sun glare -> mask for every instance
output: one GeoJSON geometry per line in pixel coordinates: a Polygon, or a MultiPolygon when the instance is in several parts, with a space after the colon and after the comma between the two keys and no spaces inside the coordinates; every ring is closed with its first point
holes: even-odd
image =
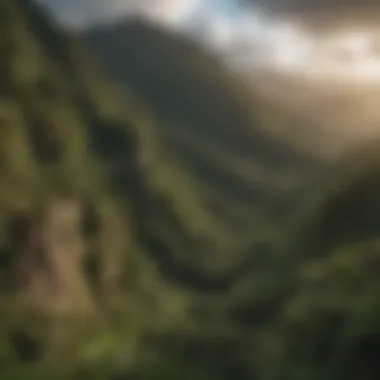
{"type": "Polygon", "coordinates": [[[357,32],[353,31],[348,31],[339,35],[337,43],[341,45],[341,48],[345,49],[349,52],[358,56],[362,55],[366,55],[370,54],[371,50],[371,36],[367,33],[360,31],[357,32]]]}
{"type": "Polygon", "coordinates": [[[272,27],[270,34],[271,53],[268,58],[276,70],[287,71],[291,70],[295,74],[309,75],[313,77],[343,79],[365,81],[363,80],[380,81],[380,52],[376,51],[376,36],[374,32],[347,30],[325,38],[320,38],[316,35],[309,35],[296,25],[289,23],[282,23],[272,27]]]}

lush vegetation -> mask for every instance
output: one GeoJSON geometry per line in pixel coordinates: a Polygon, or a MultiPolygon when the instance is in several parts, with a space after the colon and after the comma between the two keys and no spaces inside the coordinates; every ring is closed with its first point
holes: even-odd
{"type": "Polygon", "coordinates": [[[103,65],[123,84],[121,89],[105,80],[101,70],[82,44],[59,31],[47,15],[30,0],[0,0],[0,335],[0,378],[5,379],[73,379],[87,377],[102,380],[131,379],[252,379],[265,380],[378,379],[379,282],[380,246],[378,236],[379,220],[380,162],[376,148],[356,154],[330,167],[294,147],[285,136],[270,133],[276,125],[266,128],[264,115],[251,94],[217,61],[190,42],[137,21],[106,30],[90,31],[86,39],[93,49],[109,58],[103,65]]]}
{"type": "Polygon", "coordinates": [[[215,217],[222,231],[216,231],[219,241],[221,235],[229,239],[230,243],[220,241],[220,245],[226,246],[225,255],[229,266],[232,249],[237,260],[252,240],[252,234],[263,236],[267,235],[287,218],[302,193],[313,187],[323,172],[324,165],[319,158],[312,155],[308,146],[296,143],[296,133],[282,124],[293,118],[276,107],[257,97],[218,59],[192,41],[162,28],[137,19],[129,19],[114,25],[95,27],[82,33],[81,38],[91,48],[120,89],[130,91],[151,109],[159,123],[159,133],[173,155],[175,161],[192,180],[204,207],[215,217]]]}

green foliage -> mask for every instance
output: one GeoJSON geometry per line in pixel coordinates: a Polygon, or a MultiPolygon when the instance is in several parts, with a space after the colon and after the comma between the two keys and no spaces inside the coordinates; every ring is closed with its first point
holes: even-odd
{"type": "Polygon", "coordinates": [[[52,27],[47,16],[32,1],[4,0],[0,4],[0,18],[12,18],[12,23],[0,22],[0,193],[0,373],[1,379],[54,378],[65,380],[87,377],[102,380],[134,377],[141,380],[198,379],[319,380],[378,379],[380,313],[378,268],[380,263],[378,181],[378,159],[375,150],[360,165],[346,158],[344,169],[338,164],[313,193],[309,192],[323,165],[297,153],[278,135],[274,138],[260,123],[259,110],[251,111],[252,96],[217,61],[190,42],[139,22],[117,26],[109,32],[93,31],[87,36],[94,49],[108,54],[113,71],[132,92],[123,97],[110,85],[82,46],[52,27]],[[58,258],[65,270],[49,272],[41,259],[36,267],[25,261],[34,251],[39,231],[51,243],[43,227],[55,225],[51,210],[76,201],[83,208],[78,241],[58,255],[52,247],[42,256],[50,262],[58,258]],[[41,272],[49,275],[44,290],[53,292],[54,298],[33,296],[32,275],[41,272]],[[55,297],[74,306],[70,313],[55,310],[55,297]],[[69,279],[66,292],[56,285],[61,276],[69,279]],[[66,258],[75,252],[81,252],[76,266],[66,258]],[[122,41],[124,49],[117,51],[122,41]]]}

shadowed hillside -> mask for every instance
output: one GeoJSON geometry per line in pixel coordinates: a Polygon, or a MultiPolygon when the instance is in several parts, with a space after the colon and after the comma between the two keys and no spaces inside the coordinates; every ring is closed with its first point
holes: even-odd
{"type": "Polygon", "coordinates": [[[138,19],[133,19],[119,24],[91,29],[84,34],[83,38],[101,60],[119,86],[130,89],[152,108],[159,117],[167,122],[160,126],[160,130],[179,160],[196,176],[201,176],[202,180],[213,183],[222,188],[226,197],[244,198],[244,190],[251,195],[267,183],[271,186],[281,187],[282,179],[279,172],[290,169],[301,171],[318,165],[307,153],[307,146],[300,152],[296,152],[287,134],[274,138],[262,119],[263,110],[264,102],[258,103],[248,87],[230,72],[221,61],[190,40],[138,19]],[[244,179],[253,178],[256,182],[244,183],[244,179]],[[250,170],[255,175],[246,175],[250,170]]]}
{"type": "Polygon", "coordinates": [[[234,249],[235,257],[243,256],[244,247],[251,246],[253,230],[260,236],[267,235],[286,220],[292,212],[300,196],[320,179],[325,165],[321,159],[312,154],[312,149],[293,142],[289,129],[267,123],[281,123],[281,111],[262,99],[257,99],[250,89],[229,71],[219,59],[184,37],[138,19],[131,19],[114,25],[98,26],[83,33],[82,38],[98,57],[119,88],[131,91],[143,102],[149,106],[160,122],[157,129],[179,166],[193,181],[207,211],[217,219],[225,237],[229,235],[232,243],[224,253],[230,259],[230,250],[234,249]]]}

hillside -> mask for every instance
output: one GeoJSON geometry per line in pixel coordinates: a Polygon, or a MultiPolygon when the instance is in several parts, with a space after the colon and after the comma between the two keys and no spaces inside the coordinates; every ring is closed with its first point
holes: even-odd
{"type": "Polygon", "coordinates": [[[117,359],[113,353],[126,351],[124,361],[138,348],[136,339],[142,339],[147,331],[158,331],[168,325],[173,329],[186,309],[186,298],[161,279],[166,276],[182,282],[185,275],[196,278],[187,262],[192,251],[202,252],[202,243],[193,237],[198,236],[211,241],[206,249],[213,249],[212,240],[207,238],[214,229],[213,221],[203,210],[191,185],[155,135],[154,121],[146,110],[131,97],[119,95],[103,78],[93,61],[76,42],[61,33],[47,14],[31,1],[11,0],[1,2],[0,79],[0,148],[1,154],[0,223],[2,337],[0,374],[1,378],[52,377],[52,372],[67,370],[67,376],[74,376],[73,371],[90,371],[88,376],[94,376],[103,364],[117,359]],[[77,368],[79,357],[85,368],[77,368]],[[9,360],[14,354],[16,362],[9,360]]]}
{"type": "Polygon", "coordinates": [[[160,120],[164,121],[159,130],[180,165],[199,184],[200,192],[209,208],[226,226],[227,230],[243,230],[252,231],[252,214],[259,213],[258,220],[269,218],[265,214],[271,211],[270,220],[275,215],[280,215],[284,206],[291,202],[296,190],[306,186],[318,176],[321,165],[321,158],[313,155],[311,147],[294,144],[299,133],[287,129],[269,128],[268,119],[273,123],[273,117],[282,115],[275,106],[256,98],[249,88],[230,72],[221,61],[189,39],[138,19],[130,19],[115,25],[99,26],[85,32],[81,37],[97,56],[119,87],[129,89],[154,111],[160,120]],[[258,204],[264,205],[263,210],[256,209],[258,204]]]}
{"type": "MultiPolygon", "coordinates": [[[[379,351],[377,332],[379,327],[376,270],[379,261],[378,232],[378,143],[351,152],[328,166],[311,152],[316,146],[295,145],[289,127],[293,127],[293,133],[304,126],[283,125],[296,119],[262,99],[256,98],[224,68],[222,64],[191,42],[135,19],[134,21],[88,31],[84,38],[122,89],[128,88],[153,109],[160,120],[170,121],[159,125],[159,133],[168,144],[184,171],[192,178],[208,209],[241,244],[243,256],[250,258],[233,277],[237,280],[231,291],[221,296],[205,296],[198,299],[195,310],[199,326],[196,332],[184,335],[187,349],[202,351],[196,361],[187,351],[180,353],[176,344],[170,354],[203,363],[204,368],[214,368],[225,362],[224,371],[216,377],[228,377],[267,379],[377,379],[380,372],[375,360],[379,351]],[[218,340],[224,344],[217,355],[211,345],[218,340]]],[[[227,249],[227,256],[239,256],[235,245],[227,249]]]]}
{"type": "MultiPolygon", "coordinates": [[[[5,379],[77,379],[85,377],[103,380],[203,379],[314,380],[373,380],[378,378],[379,329],[378,304],[379,225],[378,142],[330,167],[296,150],[279,133],[275,138],[252,110],[249,96],[222,67],[214,88],[210,83],[219,63],[207,60],[210,71],[194,71],[198,81],[184,72],[175,72],[186,65],[171,67],[176,83],[190,83],[176,95],[181,103],[207,114],[193,120],[189,107],[184,116],[163,103],[155,103],[158,95],[126,81],[121,90],[111,83],[82,43],[59,30],[50,16],[29,0],[3,0],[0,4],[0,271],[0,305],[1,311],[0,378],[5,379]],[[280,173],[295,187],[278,188],[280,173]],[[202,82],[209,92],[198,87],[202,82]]],[[[169,89],[170,77],[163,63],[155,78],[165,77],[169,89]]],[[[144,70],[157,70],[159,66],[147,65],[144,70]]],[[[176,62],[176,48],[168,48],[176,62]]],[[[132,68],[137,56],[129,56],[132,68]]],[[[180,91],[173,82],[173,91],[180,91]]]]}
{"type": "MultiPolygon", "coordinates": [[[[81,44],[61,32],[50,17],[31,1],[3,1],[0,11],[2,33],[0,42],[1,132],[0,146],[2,157],[0,204],[1,300],[2,313],[0,358],[5,365],[0,370],[2,378],[46,377],[65,375],[70,378],[84,373],[90,377],[115,368],[120,360],[124,371],[147,369],[146,360],[155,368],[154,359],[163,346],[162,339],[173,339],[176,351],[189,340],[178,334],[179,328],[194,335],[198,344],[204,341],[197,334],[206,332],[195,316],[200,297],[227,292],[257,264],[254,251],[262,245],[265,253],[269,236],[265,235],[263,244],[245,230],[241,236],[228,229],[225,222],[205,206],[204,189],[186,165],[178,165],[176,152],[160,131],[170,122],[149,110],[151,105],[124,89],[123,97],[104,78],[95,61],[81,44]]],[[[221,336],[222,340],[238,339],[230,326],[221,336]]],[[[163,354],[157,366],[165,367],[167,359],[174,366],[172,354],[163,354]]],[[[230,135],[225,126],[224,144],[230,135]]],[[[215,355],[215,348],[210,347],[210,354],[215,355]]],[[[239,135],[236,144],[245,140],[239,135]]],[[[211,366],[210,371],[215,375],[216,368],[211,366]]]]}

